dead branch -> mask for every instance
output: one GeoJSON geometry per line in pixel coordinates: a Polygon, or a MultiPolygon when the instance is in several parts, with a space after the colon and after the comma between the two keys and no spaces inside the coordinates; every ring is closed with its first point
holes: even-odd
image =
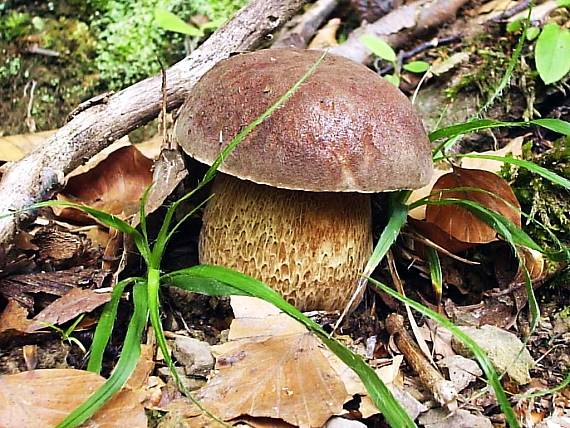
{"type": "Polygon", "coordinates": [[[386,318],[386,328],[389,334],[393,336],[396,345],[408,363],[418,376],[423,384],[430,390],[439,404],[446,406],[452,411],[456,406],[457,392],[453,383],[447,380],[432,366],[412,339],[405,328],[403,316],[393,313],[386,318]]]}
{"type": "Polygon", "coordinates": [[[371,58],[371,52],[358,40],[365,34],[370,34],[381,38],[394,48],[398,48],[416,37],[446,22],[454,19],[459,8],[465,4],[467,0],[420,0],[413,3],[399,7],[371,24],[366,24],[353,31],[346,42],[334,48],[329,52],[340,55],[361,63],[368,63],[371,58]]]}
{"type": "Polygon", "coordinates": [[[310,40],[315,34],[318,29],[338,4],[338,0],[318,0],[302,15],[299,18],[293,27],[289,29],[285,29],[276,39],[272,46],[274,48],[286,47],[305,48],[310,40]]]}
{"type": "MultiPolygon", "coordinates": [[[[39,149],[8,168],[0,183],[0,215],[22,210],[39,201],[48,198],[63,185],[65,175],[114,141],[156,117],[161,109],[161,77],[159,75],[144,80],[102,100],[77,114],[39,149]]],[[[167,70],[167,105],[169,110],[180,106],[195,82],[216,63],[237,51],[251,50],[294,15],[306,0],[254,0],[239,12],[188,57],[167,70]]],[[[0,244],[10,244],[19,221],[26,219],[21,212],[17,215],[0,218],[0,244]]],[[[34,214],[28,213],[27,218],[31,218],[34,214]]]]}

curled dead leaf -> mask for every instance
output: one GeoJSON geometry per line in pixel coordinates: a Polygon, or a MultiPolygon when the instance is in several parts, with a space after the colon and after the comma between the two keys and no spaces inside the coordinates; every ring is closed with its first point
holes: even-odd
{"type": "MultiPolygon", "coordinates": [[[[486,208],[502,215],[518,226],[521,227],[520,210],[520,205],[508,183],[496,174],[486,171],[475,169],[467,169],[455,167],[453,172],[444,175],[438,179],[432,190],[433,199],[437,200],[450,198],[474,201],[486,208]],[[473,189],[475,190],[452,190],[457,188],[473,189]]],[[[454,205],[428,205],[426,212],[426,220],[430,223],[434,224],[456,240],[466,243],[481,244],[497,240],[496,231],[465,208],[454,205]]]]}
{"type": "MultiPolygon", "coordinates": [[[[135,146],[129,145],[115,151],[93,168],[81,174],[70,177],[64,191],[59,195],[59,199],[85,204],[90,206],[121,217],[126,218],[138,212],[140,199],[144,191],[152,182],[152,174],[153,160],[146,158],[135,146]]],[[[84,224],[93,224],[94,220],[77,210],[66,208],[53,211],[60,217],[84,224]]]]}

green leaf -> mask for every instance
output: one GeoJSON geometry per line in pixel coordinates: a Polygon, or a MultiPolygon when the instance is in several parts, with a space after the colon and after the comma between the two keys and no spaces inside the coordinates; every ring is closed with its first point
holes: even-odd
{"type": "Polygon", "coordinates": [[[369,34],[365,34],[358,39],[363,44],[375,55],[383,59],[391,62],[395,62],[396,58],[395,52],[390,45],[380,38],[376,36],[369,34]]]}
{"type": "Polygon", "coordinates": [[[536,27],[531,27],[527,29],[526,34],[526,40],[529,41],[536,39],[540,32],[540,28],[536,27]]]}
{"type": "Polygon", "coordinates": [[[509,23],[508,23],[506,28],[507,32],[515,32],[521,29],[523,25],[522,19],[518,19],[509,23]]]}
{"type": "Polygon", "coordinates": [[[570,70],[570,30],[562,28],[554,23],[548,23],[543,29],[537,41],[535,51],[535,57],[536,67],[540,76],[545,84],[551,84],[563,78],[570,70]]]}
{"type": "Polygon", "coordinates": [[[175,32],[185,34],[191,37],[199,37],[203,35],[203,32],[199,29],[185,22],[177,16],[170,12],[169,11],[157,8],[154,12],[154,17],[158,26],[166,30],[175,32]]]}
{"type": "Polygon", "coordinates": [[[558,7],[570,7],[570,0],[557,0],[556,4],[557,2],[558,7]]]}
{"type": "Polygon", "coordinates": [[[393,397],[390,392],[374,371],[362,359],[336,340],[332,339],[320,326],[283,299],[279,294],[261,282],[238,272],[219,266],[200,265],[171,273],[162,277],[163,283],[177,286],[186,290],[208,294],[213,291],[214,295],[226,291],[231,294],[247,295],[264,299],[304,325],[319,337],[327,347],[355,372],[361,379],[375,405],[379,408],[391,427],[415,427],[414,423],[405,411],[393,397]],[[198,285],[201,279],[207,281],[207,284],[217,284],[212,290],[206,284],[198,285]]]}
{"type": "Polygon", "coordinates": [[[400,81],[399,77],[395,75],[385,75],[384,78],[386,80],[396,87],[399,87],[400,81]]]}
{"type": "Polygon", "coordinates": [[[128,326],[121,354],[113,372],[109,379],[98,389],[83,403],[75,409],[61,422],[57,426],[57,428],[71,428],[78,427],[92,416],[117,392],[121,389],[135,368],[140,356],[140,347],[142,334],[147,322],[148,313],[146,284],[137,284],[133,289],[134,312],[128,326]]]}
{"type": "Polygon", "coordinates": [[[413,61],[403,65],[403,69],[409,72],[416,73],[422,73],[426,71],[430,68],[430,64],[428,62],[422,61],[413,61]]]}

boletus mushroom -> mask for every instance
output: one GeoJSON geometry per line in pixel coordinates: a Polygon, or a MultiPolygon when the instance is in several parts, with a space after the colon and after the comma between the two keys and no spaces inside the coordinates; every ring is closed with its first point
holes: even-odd
{"type": "MultiPolygon", "coordinates": [[[[369,193],[418,188],[427,184],[432,172],[431,150],[422,123],[406,96],[395,87],[364,66],[329,53],[322,61],[315,72],[286,103],[250,133],[224,161],[212,186],[213,197],[205,208],[199,246],[201,263],[224,265],[259,279],[278,291],[301,310],[342,310],[350,300],[360,274],[372,250],[371,206],[369,193]]],[[[180,110],[175,131],[176,139],[186,153],[203,163],[212,164],[220,152],[240,130],[261,114],[292,86],[319,58],[321,52],[286,48],[265,50],[234,56],[217,64],[199,80],[180,110]]]]}

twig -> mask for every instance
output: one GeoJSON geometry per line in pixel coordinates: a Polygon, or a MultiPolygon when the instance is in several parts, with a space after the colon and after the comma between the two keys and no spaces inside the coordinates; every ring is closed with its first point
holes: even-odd
{"type": "Polygon", "coordinates": [[[458,395],[455,387],[452,382],[446,380],[428,361],[406,331],[403,316],[393,313],[386,318],[386,328],[389,334],[392,335],[397,347],[404,356],[406,361],[417,374],[420,380],[432,393],[437,402],[450,410],[454,410],[457,406],[456,400],[458,395]]]}
{"type": "Polygon", "coordinates": [[[331,53],[343,56],[361,63],[368,63],[372,57],[371,52],[360,42],[360,38],[365,34],[373,35],[384,40],[393,48],[397,48],[408,42],[414,38],[444,23],[455,19],[457,12],[468,0],[419,0],[412,3],[399,7],[372,24],[362,26],[352,32],[347,41],[335,48],[331,49],[331,53]]]}
{"type": "Polygon", "coordinates": [[[314,35],[318,29],[338,4],[338,0],[318,0],[301,16],[296,24],[293,28],[284,30],[276,39],[272,46],[273,48],[286,47],[291,47],[302,48],[306,47],[309,41],[314,35]]]}
{"type": "Polygon", "coordinates": [[[511,8],[505,11],[491,20],[491,22],[500,22],[505,20],[509,18],[526,9],[530,4],[530,0],[523,0],[523,1],[517,4],[511,8]]]}
{"type": "MultiPolygon", "coordinates": [[[[430,363],[434,364],[434,362],[427,344],[419,332],[419,328],[408,304],[406,302],[405,308],[412,331],[421,350],[426,358],[428,358],[430,363]]],[[[395,261],[391,251],[388,251],[386,256],[391,277],[396,289],[401,295],[405,296],[404,286],[401,279],[398,274],[395,261]]]]}
{"type": "MultiPolygon", "coordinates": [[[[63,185],[65,175],[113,142],[156,117],[161,110],[161,76],[154,76],[131,86],[111,96],[104,102],[80,112],[37,150],[8,168],[0,183],[0,216],[0,244],[10,244],[19,221],[26,220],[21,211],[38,201],[48,198],[63,185]],[[16,210],[17,215],[5,216],[16,210]]],[[[254,0],[235,15],[233,19],[218,30],[188,57],[168,69],[167,106],[169,110],[179,107],[197,80],[219,61],[230,56],[231,52],[251,50],[256,47],[299,10],[306,0],[254,0]]],[[[35,215],[30,213],[27,219],[35,215]]]]}

